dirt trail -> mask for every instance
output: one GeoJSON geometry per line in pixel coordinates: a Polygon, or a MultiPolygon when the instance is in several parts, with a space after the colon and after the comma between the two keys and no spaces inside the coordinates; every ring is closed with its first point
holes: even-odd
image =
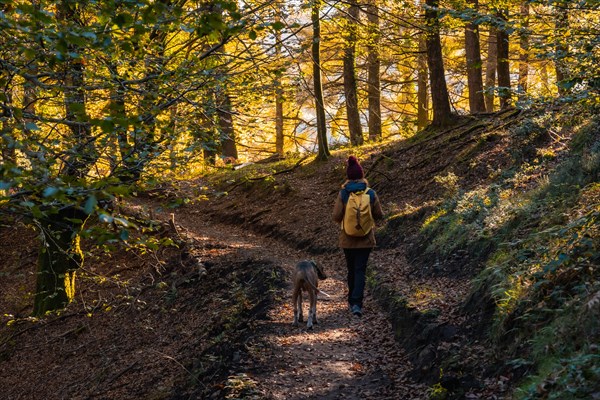
{"type": "MultiPolygon", "coordinates": [[[[425,399],[425,388],[410,381],[406,376],[410,366],[402,349],[395,341],[390,323],[367,290],[363,318],[358,318],[350,314],[346,304],[345,267],[342,253],[314,256],[291,248],[276,240],[267,238],[227,225],[218,225],[207,221],[202,212],[191,209],[181,209],[174,212],[176,224],[185,229],[189,235],[200,240],[209,238],[226,244],[238,254],[240,259],[267,259],[284,268],[289,276],[296,262],[303,259],[312,259],[324,266],[329,279],[320,282],[320,288],[332,297],[319,296],[317,311],[319,322],[311,332],[304,326],[292,327],[291,291],[289,287],[282,291],[275,306],[246,344],[246,352],[240,355],[230,374],[241,388],[250,384],[256,388],[257,398],[292,399],[425,399]]],[[[305,301],[304,307],[306,316],[308,306],[305,301]]]]}

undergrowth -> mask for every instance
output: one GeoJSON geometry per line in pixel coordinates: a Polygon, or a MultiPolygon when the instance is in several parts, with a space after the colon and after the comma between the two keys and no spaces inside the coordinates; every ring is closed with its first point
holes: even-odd
{"type": "Polygon", "coordinates": [[[420,232],[421,242],[429,243],[424,252],[444,260],[461,250],[485,266],[474,281],[474,291],[487,293],[495,303],[495,314],[488,334],[503,367],[527,376],[515,389],[515,397],[521,399],[544,399],[589,398],[600,390],[600,352],[598,348],[600,299],[600,119],[593,115],[567,110],[561,114],[545,114],[527,119],[511,129],[509,152],[513,166],[469,191],[461,190],[459,177],[450,172],[438,176],[435,181],[445,188],[445,197],[423,221],[420,232]]]}

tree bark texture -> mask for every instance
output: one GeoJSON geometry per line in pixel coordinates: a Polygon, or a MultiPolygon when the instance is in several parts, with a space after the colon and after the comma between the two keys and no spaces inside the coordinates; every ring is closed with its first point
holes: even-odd
{"type": "Polygon", "coordinates": [[[369,141],[377,141],[382,139],[381,101],[380,65],[381,63],[379,51],[380,39],[380,27],[379,12],[377,0],[368,0],[367,9],[368,29],[369,33],[367,62],[368,64],[368,85],[367,89],[368,95],[368,117],[369,141]]]}
{"type": "MultiPolygon", "coordinates": [[[[284,100],[282,84],[280,78],[276,77],[274,82],[275,90],[275,133],[276,153],[282,157],[284,154],[285,143],[284,136],[284,117],[283,110],[284,100]]],[[[281,51],[282,47],[281,40],[281,34],[278,30],[276,34],[275,56],[278,61],[281,56],[281,51]]],[[[281,22],[281,7],[276,15],[276,22],[281,22]]]]}
{"type": "Polygon", "coordinates": [[[519,100],[524,100],[527,93],[528,87],[529,56],[529,31],[528,33],[529,23],[530,6],[528,1],[522,1],[520,8],[521,25],[520,42],[519,69],[518,88],[519,100]]]}
{"type": "Polygon", "coordinates": [[[495,98],[494,89],[496,85],[497,55],[497,31],[495,27],[490,27],[487,45],[486,73],[485,82],[485,95],[484,95],[486,110],[488,112],[494,112],[494,102],[495,98]]]}
{"type": "Polygon", "coordinates": [[[330,155],[328,147],[323,90],[321,76],[320,47],[321,34],[320,21],[320,10],[321,0],[313,0],[311,14],[311,19],[313,30],[313,38],[311,50],[313,65],[313,79],[317,125],[317,139],[318,149],[317,160],[326,160],[330,155]]]}
{"type": "Polygon", "coordinates": [[[356,30],[356,26],[359,15],[359,9],[356,1],[352,0],[349,3],[347,18],[347,28],[343,61],[344,90],[348,124],[351,146],[357,146],[362,145],[364,141],[358,106],[357,81],[355,68],[356,30]]]}
{"type": "MultiPolygon", "coordinates": [[[[95,143],[88,120],[86,109],[84,66],[82,59],[68,57],[63,66],[64,70],[63,79],[65,117],[68,122],[74,141],[66,159],[63,169],[64,174],[71,177],[81,178],[85,177],[89,169],[97,160],[99,155],[95,147],[95,143]]],[[[78,12],[70,1],[62,0],[56,16],[59,21],[79,21],[78,12]]],[[[69,43],[67,47],[70,53],[79,53],[78,46],[69,43]]]]}
{"type": "Polygon", "coordinates": [[[424,129],[429,122],[429,106],[428,83],[427,52],[426,38],[422,37],[419,40],[419,54],[417,58],[417,108],[418,106],[417,115],[417,126],[419,130],[424,129]]]}
{"type": "MultiPolygon", "coordinates": [[[[471,21],[466,25],[465,34],[465,42],[466,60],[469,100],[470,113],[485,112],[485,103],[483,95],[482,61],[481,56],[479,32],[479,26],[475,22],[471,21]]],[[[478,0],[469,0],[468,2],[476,13],[478,7],[478,0]]]]}
{"type": "Polygon", "coordinates": [[[430,80],[431,94],[433,113],[432,125],[439,127],[448,125],[452,120],[449,96],[446,82],[439,29],[439,14],[438,10],[439,0],[426,0],[426,6],[425,15],[427,26],[427,57],[430,80]]]}
{"type": "Polygon", "coordinates": [[[220,138],[222,154],[223,158],[228,159],[234,158],[237,161],[238,155],[235,132],[233,121],[233,109],[231,99],[225,88],[222,88],[218,93],[218,99],[217,116],[220,133],[220,138]]]}
{"type": "Polygon", "coordinates": [[[497,13],[499,20],[504,21],[505,25],[497,30],[497,63],[498,85],[499,89],[498,94],[500,102],[500,108],[505,109],[511,105],[511,89],[510,76],[509,53],[509,35],[506,29],[504,29],[508,20],[508,10],[502,10],[497,13]]]}
{"type": "Polygon", "coordinates": [[[556,51],[555,60],[555,69],[558,92],[560,97],[567,95],[569,91],[564,87],[564,82],[568,80],[568,66],[566,61],[569,51],[569,47],[564,37],[564,33],[569,29],[568,10],[565,1],[555,3],[555,27],[556,43],[555,47],[556,51]]]}
{"type": "Polygon", "coordinates": [[[42,316],[48,311],[54,311],[65,307],[74,298],[76,270],[83,264],[83,254],[79,245],[79,235],[87,216],[82,210],[74,206],[68,206],[61,209],[57,214],[49,216],[40,222],[43,244],[40,249],[38,260],[38,269],[33,312],[34,316],[42,316]]]}

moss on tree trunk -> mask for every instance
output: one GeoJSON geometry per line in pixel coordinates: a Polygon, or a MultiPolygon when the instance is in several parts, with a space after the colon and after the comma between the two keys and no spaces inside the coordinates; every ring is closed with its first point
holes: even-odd
{"type": "Polygon", "coordinates": [[[75,286],[76,270],[83,264],[83,253],[80,247],[80,233],[84,223],[85,213],[72,207],[68,207],[57,214],[49,217],[42,221],[41,232],[41,246],[38,258],[38,266],[36,292],[34,302],[33,315],[38,316],[44,315],[48,311],[60,310],[71,302],[75,294],[75,286]]]}

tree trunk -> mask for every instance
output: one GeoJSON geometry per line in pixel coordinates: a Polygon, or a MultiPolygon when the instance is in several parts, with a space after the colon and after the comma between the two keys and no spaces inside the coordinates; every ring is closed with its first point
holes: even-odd
{"type": "Polygon", "coordinates": [[[48,217],[40,221],[42,244],[38,258],[38,268],[36,290],[34,301],[33,315],[42,316],[48,311],[53,311],[63,308],[73,300],[75,293],[75,281],[76,271],[83,263],[83,254],[79,245],[79,235],[87,217],[84,211],[74,206],[66,206],[56,214],[48,217]]]}
{"type": "MultiPolygon", "coordinates": [[[[284,100],[282,84],[280,77],[276,76],[274,84],[275,88],[275,129],[276,133],[275,137],[276,147],[276,153],[282,157],[284,154],[285,143],[284,136],[284,117],[283,110],[284,100]]],[[[276,41],[275,50],[275,56],[276,60],[280,60],[282,47],[281,40],[281,31],[277,30],[275,37],[276,41]]],[[[282,5],[280,3],[276,16],[276,22],[281,22],[281,9],[282,5]]]]}
{"type": "MultiPolygon", "coordinates": [[[[497,63],[498,85],[499,87],[498,94],[500,101],[500,108],[505,109],[511,105],[511,90],[510,77],[509,54],[509,33],[503,28],[499,28],[497,31],[497,63]]],[[[507,9],[502,11],[499,11],[497,15],[499,19],[505,22],[505,26],[508,19],[508,13],[507,9]]]]}
{"type": "Polygon", "coordinates": [[[568,10],[564,1],[555,3],[555,27],[556,43],[555,47],[556,51],[555,60],[555,68],[556,78],[559,96],[566,96],[569,92],[565,86],[565,82],[569,79],[568,75],[568,65],[566,61],[569,51],[569,47],[564,37],[565,32],[569,29],[568,10]]]}
{"type": "MultiPolygon", "coordinates": [[[[1,131],[0,134],[0,163],[7,167],[7,169],[9,164],[15,165],[17,161],[16,153],[15,144],[16,139],[14,135],[14,131],[13,127],[8,118],[3,118],[1,131]]],[[[6,101],[7,105],[12,103],[12,94],[8,90],[5,97],[7,97],[6,101]]]]}
{"type": "MultiPolygon", "coordinates": [[[[46,312],[62,308],[71,301],[75,294],[75,271],[83,264],[83,255],[79,247],[79,234],[88,215],[74,204],[63,205],[56,214],[51,214],[39,220],[42,242],[38,259],[37,287],[34,302],[34,315],[42,315],[46,312]]],[[[73,137],[72,147],[66,158],[63,170],[65,176],[84,179],[89,170],[99,157],[88,121],[84,86],[84,65],[80,58],[69,58],[64,63],[64,96],[65,118],[73,137]]],[[[67,0],[60,2],[56,16],[57,22],[79,20],[78,11],[67,0]]],[[[69,44],[68,49],[73,53],[80,52],[76,46],[69,44]]]]}
{"type": "Polygon", "coordinates": [[[380,40],[379,12],[377,0],[369,0],[367,5],[368,27],[369,34],[368,45],[367,67],[368,73],[368,115],[369,141],[377,141],[382,139],[381,103],[380,82],[380,64],[381,64],[379,52],[380,40]]]}
{"type": "Polygon", "coordinates": [[[221,135],[220,135],[222,155],[225,159],[232,159],[237,160],[238,156],[235,133],[233,122],[233,114],[231,100],[230,96],[223,90],[218,94],[220,102],[220,104],[217,109],[217,117],[221,135]]]}
{"type": "Polygon", "coordinates": [[[281,82],[276,82],[276,102],[275,106],[276,118],[275,122],[276,134],[276,153],[281,156],[283,156],[285,147],[284,126],[284,117],[283,110],[284,100],[281,86],[281,82]]]}
{"type": "Polygon", "coordinates": [[[321,0],[313,0],[311,14],[311,18],[313,29],[313,38],[311,51],[313,60],[313,78],[317,127],[317,137],[318,149],[317,160],[325,161],[330,155],[328,147],[325,114],[323,91],[321,76],[320,51],[320,42],[321,38],[320,23],[320,10],[321,0]]]}
{"type": "Polygon", "coordinates": [[[426,0],[427,7],[425,12],[425,16],[428,30],[427,35],[427,55],[428,67],[430,74],[430,82],[433,114],[432,125],[438,127],[449,125],[452,119],[449,97],[445,76],[439,27],[438,10],[439,0],[426,0]]]}
{"type": "Polygon", "coordinates": [[[352,146],[362,145],[364,141],[358,107],[357,83],[355,67],[356,28],[357,21],[359,16],[359,10],[358,6],[354,0],[350,0],[349,4],[347,20],[348,23],[343,63],[344,88],[347,116],[350,138],[350,142],[352,146]]]}
{"type": "Polygon", "coordinates": [[[529,17],[530,9],[529,2],[523,1],[520,7],[520,14],[522,21],[521,26],[522,30],[520,34],[520,46],[519,69],[518,88],[519,100],[525,100],[528,88],[529,53],[529,17]]]}
{"type": "Polygon", "coordinates": [[[485,95],[484,95],[486,110],[488,112],[494,112],[494,98],[495,100],[494,90],[496,83],[497,55],[498,55],[497,42],[497,37],[496,28],[490,27],[487,45],[488,55],[487,53],[486,68],[485,91],[485,95]]]}
{"type": "MultiPolygon", "coordinates": [[[[63,169],[63,173],[68,176],[80,178],[85,177],[89,169],[97,160],[99,155],[95,147],[95,143],[88,120],[86,106],[84,72],[84,65],[81,58],[68,58],[64,64],[64,94],[65,118],[73,135],[74,142],[67,156],[63,169]]],[[[78,12],[70,1],[62,0],[56,15],[59,21],[74,21],[79,19],[78,12]]],[[[78,54],[80,50],[76,45],[70,44],[67,47],[70,53],[78,54]]]]}
{"type": "Polygon", "coordinates": [[[429,106],[428,85],[427,50],[426,41],[422,36],[419,40],[419,53],[417,57],[417,108],[418,106],[417,115],[417,126],[419,130],[425,128],[429,122],[429,106]]]}
{"type": "MultiPolygon", "coordinates": [[[[111,157],[115,163],[115,174],[121,182],[125,182],[129,180],[127,166],[133,163],[130,157],[133,157],[131,144],[129,142],[126,125],[115,123],[113,131],[116,135],[116,139],[118,144],[118,154],[122,161],[121,166],[117,161],[117,154],[112,155],[111,157]]],[[[115,122],[123,119],[127,117],[127,113],[125,105],[125,90],[122,85],[120,76],[118,74],[117,64],[112,62],[107,62],[110,74],[111,86],[109,112],[111,117],[115,122]]]]}
{"type": "MultiPolygon", "coordinates": [[[[466,64],[467,70],[468,86],[470,113],[485,112],[485,103],[483,95],[482,65],[479,34],[479,26],[475,22],[471,21],[466,25],[465,36],[466,64]]],[[[467,1],[472,5],[473,10],[476,12],[478,8],[478,0],[471,0],[467,1]]]]}

